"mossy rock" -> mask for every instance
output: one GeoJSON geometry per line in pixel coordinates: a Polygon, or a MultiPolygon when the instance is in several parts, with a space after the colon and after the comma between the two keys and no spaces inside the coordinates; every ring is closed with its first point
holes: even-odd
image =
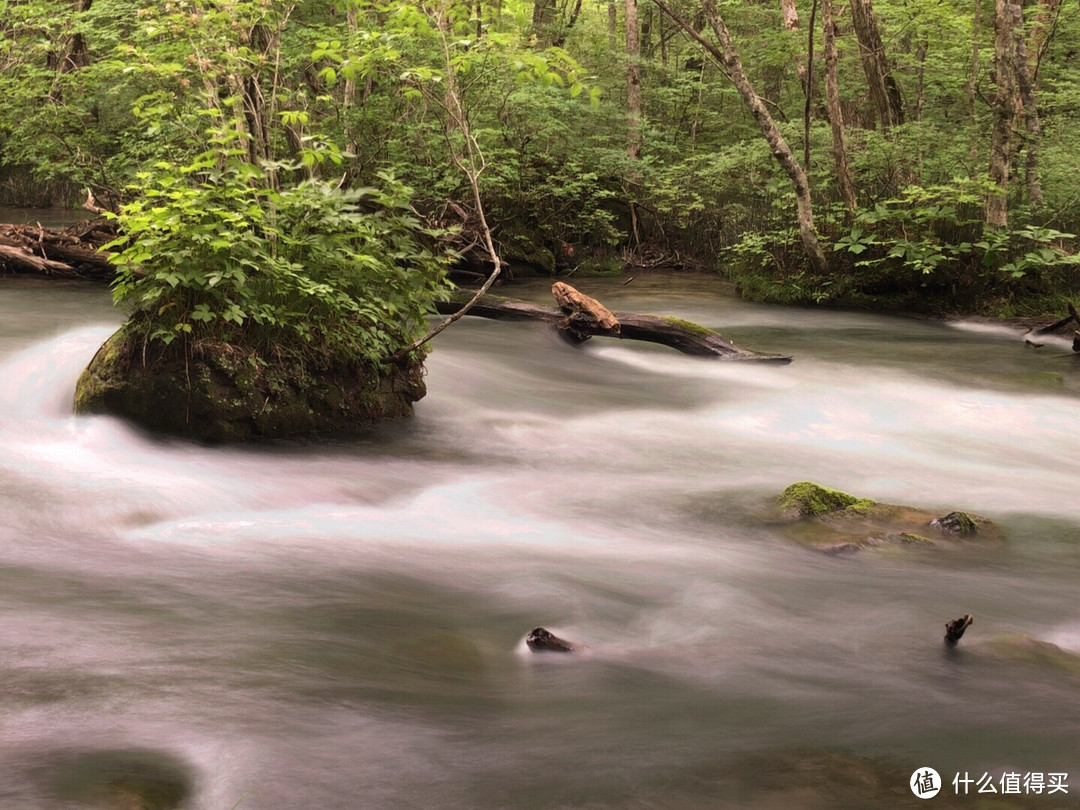
{"type": "Polygon", "coordinates": [[[598,258],[585,258],[577,265],[575,273],[579,276],[617,276],[623,274],[626,269],[626,264],[620,256],[606,256],[598,258]]]}
{"type": "Polygon", "coordinates": [[[103,750],[57,754],[48,758],[37,770],[37,778],[45,783],[47,789],[67,806],[71,803],[86,807],[105,808],[123,808],[127,810],[178,810],[185,805],[192,791],[193,777],[187,765],[164,753],[144,750],[103,750]]]}
{"type": "Polygon", "coordinates": [[[832,554],[845,554],[869,548],[927,548],[972,539],[983,541],[1001,540],[1003,534],[991,521],[981,516],[963,512],[953,512],[939,518],[931,512],[910,507],[878,502],[822,486],[813,482],[803,481],[789,486],[778,496],[776,504],[784,523],[783,532],[804,546],[832,554]]]}
{"type": "Polygon", "coordinates": [[[388,368],[363,363],[335,364],[316,370],[299,358],[282,352],[280,358],[221,344],[198,346],[186,360],[178,340],[166,347],[159,344],[146,345],[139,331],[129,323],[112,335],[99,350],[77,382],[75,397],[76,414],[107,414],[125,419],[151,432],[213,443],[222,443],[354,432],[377,421],[406,417],[412,413],[412,404],[426,394],[421,360],[388,368]]]}
{"type": "Polygon", "coordinates": [[[503,234],[500,240],[503,259],[518,275],[526,274],[521,271],[529,271],[537,275],[555,276],[557,264],[555,253],[538,240],[538,236],[525,232],[512,232],[503,234]]]}
{"type": "Polygon", "coordinates": [[[809,518],[818,517],[851,509],[862,512],[871,508],[875,503],[867,499],[861,499],[844,492],[824,487],[813,482],[803,481],[788,486],[777,498],[778,505],[785,515],[791,517],[809,518]]]}

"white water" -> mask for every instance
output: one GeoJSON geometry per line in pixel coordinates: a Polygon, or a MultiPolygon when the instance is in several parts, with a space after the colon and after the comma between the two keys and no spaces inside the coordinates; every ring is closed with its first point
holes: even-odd
{"type": "Polygon", "coordinates": [[[993,657],[988,639],[1019,632],[1080,651],[1080,522],[1079,367],[1065,351],[1027,349],[1014,333],[867,316],[754,307],[734,300],[712,281],[656,278],[629,288],[602,282],[582,285],[618,309],[671,313],[713,325],[747,347],[796,355],[790,367],[708,363],[635,343],[594,342],[572,350],[538,327],[465,320],[443,335],[429,361],[428,394],[409,423],[373,430],[356,441],[236,450],[151,439],[109,418],[73,418],[69,404],[76,377],[116,321],[101,290],[4,283],[0,288],[0,683],[0,809],[88,807],[113,790],[101,774],[182,784],[185,808],[440,808],[900,806],[905,776],[927,763],[941,771],[1074,770],[1080,784],[1074,675],[993,657]],[[1007,528],[1007,545],[833,558],[793,546],[760,516],[778,490],[804,478],[891,502],[982,512],[1007,528]],[[866,758],[901,781],[855,795],[835,777],[795,795],[770,787],[797,757],[812,762],[825,751],[866,758]],[[521,638],[540,624],[587,646],[583,656],[553,661],[528,654],[521,638]],[[957,656],[943,654],[942,623],[967,611],[977,617],[957,656]]]}

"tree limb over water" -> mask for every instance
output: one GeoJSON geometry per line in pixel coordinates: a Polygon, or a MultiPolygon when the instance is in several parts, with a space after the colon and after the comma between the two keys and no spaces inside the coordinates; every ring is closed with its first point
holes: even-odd
{"type": "MultiPolygon", "coordinates": [[[[581,309],[572,310],[548,308],[530,302],[486,294],[470,308],[468,315],[499,320],[531,320],[551,324],[576,344],[595,335],[659,343],[690,355],[725,360],[752,361],[784,364],[792,362],[791,356],[755,352],[732,344],[716,332],[692,322],[670,317],[620,312],[611,313],[617,322],[614,328],[604,318],[591,318],[581,309]]],[[[437,304],[439,314],[450,315],[464,307],[471,294],[437,304]]],[[[568,299],[567,290],[600,306],[597,302],[582,295],[568,285],[560,282],[555,285],[559,290],[560,303],[568,299]]]]}

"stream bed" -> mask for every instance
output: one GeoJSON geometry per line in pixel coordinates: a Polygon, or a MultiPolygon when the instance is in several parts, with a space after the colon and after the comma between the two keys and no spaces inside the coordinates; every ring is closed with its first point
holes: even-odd
{"type": "MultiPolygon", "coordinates": [[[[1006,327],[752,305],[712,277],[652,275],[634,279],[579,279],[576,285],[613,309],[673,315],[715,328],[742,347],[794,355],[788,367],[706,361],[647,344],[599,339],[571,348],[542,326],[466,318],[437,338],[415,418],[344,440],[233,449],[153,439],[111,418],[71,416],[76,377],[120,320],[104,287],[23,279],[0,282],[0,810],[106,807],[272,810],[378,808],[856,808],[921,806],[907,785],[916,768],[934,767],[946,782],[939,805],[979,808],[983,796],[954,796],[953,774],[1069,773],[1070,791],[1017,796],[1014,807],[1073,806],[1080,795],[1080,673],[1068,654],[1080,655],[1080,364],[1063,340],[1033,350],[1006,327]],[[782,488],[803,479],[893,503],[985,514],[1006,530],[1007,542],[827,555],[795,545],[763,517],[782,488]],[[996,639],[1020,638],[1055,644],[1065,655],[1057,665],[1001,654],[996,639]],[[522,641],[539,624],[586,647],[577,655],[533,655],[522,641]],[[942,645],[944,622],[968,612],[976,621],[956,651],[942,645]]],[[[549,283],[526,280],[507,292],[543,303],[549,283]]]]}

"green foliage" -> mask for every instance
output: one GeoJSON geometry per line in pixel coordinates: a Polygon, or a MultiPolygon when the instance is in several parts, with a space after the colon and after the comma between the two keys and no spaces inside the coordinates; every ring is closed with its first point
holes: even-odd
{"type": "Polygon", "coordinates": [[[425,245],[439,235],[422,227],[409,207],[410,190],[390,175],[383,175],[381,188],[340,190],[321,181],[307,181],[279,188],[263,183],[264,171],[232,156],[209,168],[214,155],[209,152],[185,167],[159,162],[152,171],[141,173],[142,197],[125,206],[118,218],[124,236],[116,245],[125,248],[114,257],[121,269],[113,289],[116,302],[131,306],[136,320],[145,324],[150,337],[168,343],[179,337],[269,347],[279,344],[310,346],[312,357],[335,361],[362,360],[377,362],[416,337],[435,301],[446,293],[446,258],[425,245]]]}
{"type": "MultiPolygon", "coordinates": [[[[839,18],[840,88],[859,209],[853,217],[837,203],[831,131],[823,105],[820,50],[811,111],[809,175],[819,236],[833,247],[828,278],[810,275],[798,237],[792,189],[729,82],[707,57],[650,3],[640,8],[644,100],[642,161],[627,157],[625,30],[609,30],[608,4],[554,2],[549,20],[535,24],[532,0],[477,5],[389,0],[315,0],[297,5],[274,0],[153,0],[135,8],[121,0],[95,0],[85,12],[69,0],[0,0],[0,165],[54,188],[91,187],[102,202],[174,210],[187,228],[196,206],[206,206],[206,245],[183,248],[211,263],[233,259],[208,247],[219,229],[240,257],[261,267],[296,261],[281,231],[289,197],[340,186],[342,211],[359,202],[365,212],[402,210],[376,201],[377,194],[400,195],[380,178],[389,173],[417,191],[411,201],[424,222],[462,225],[459,247],[473,242],[477,215],[459,164],[464,144],[445,97],[451,73],[480,154],[479,190],[499,244],[567,266],[644,242],[732,267],[742,289],[777,300],[833,304],[958,295],[956,306],[980,306],[980,293],[1012,300],[1049,291],[1067,292],[1075,281],[1073,233],[1080,233],[1080,200],[1073,177],[1080,171],[1079,10],[1066,4],[1054,26],[1038,71],[1043,209],[1032,211],[1021,181],[1029,148],[1017,119],[1008,233],[983,232],[982,224],[992,96],[992,8],[983,4],[973,111],[968,98],[974,6],[959,0],[876,0],[874,8],[905,109],[905,124],[884,131],[875,117],[848,11],[839,18]],[[219,147],[232,152],[193,169],[200,157],[219,147]],[[349,189],[380,188],[351,202],[349,189]]],[[[802,154],[804,96],[798,67],[805,64],[810,3],[798,0],[802,32],[784,30],[778,4],[720,3],[752,82],[796,154],[802,154]]],[[[199,317],[159,327],[174,336],[176,323],[240,326],[203,290],[199,317]]],[[[164,227],[138,233],[140,241],[160,237],[162,250],[180,235],[164,227]]],[[[246,329],[254,327],[260,308],[236,299],[246,329]]],[[[1026,9],[1029,41],[1040,29],[1041,4],[1026,9]]],[[[314,205],[333,227],[332,195],[314,205]]],[[[189,286],[196,259],[178,276],[189,286]]]]}

